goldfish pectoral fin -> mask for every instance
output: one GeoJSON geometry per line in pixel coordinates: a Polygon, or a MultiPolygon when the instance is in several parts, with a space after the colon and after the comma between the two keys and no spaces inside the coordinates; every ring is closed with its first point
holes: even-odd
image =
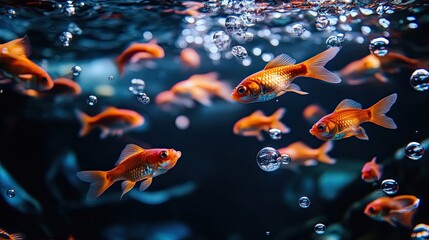
{"type": "Polygon", "coordinates": [[[359,127],[355,133],[355,136],[360,139],[365,140],[369,140],[369,138],[365,131],[366,130],[362,127],[359,127]]]}
{"type": "Polygon", "coordinates": [[[384,221],[388,222],[390,224],[395,227],[397,226],[394,220],[389,217],[382,217],[384,221]]]}
{"type": "Polygon", "coordinates": [[[140,153],[146,150],[137,145],[133,144],[127,144],[125,148],[122,151],[119,158],[115,164],[115,166],[119,165],[120,163],[126,159],[127,159],[132,156],[140,153]]]}
{"type": "Polygon", "coordinates": [[[31,74],[19,74],[18,77],[23,80],[27,81],[32,79],[33,77],[33,75],[31,74]]]}
{"type": "Polygon", "coordinates": [[[264,138],[261,132],[259,132],[258,135],[256,135],[258,141],[263,141],[264,139],[264,138]]]}
{"type": "Polygon", "coordinates": [[[136,183],[128,180],[126,180],[121,183],[122,191],[122,193],[120,199],[122,199],[122,197],[134,187],[135,184],[136,183]]]}
{"type": "Polygon", "coordinates": [[[388,78],[381,73],[379,72],[378,72],[374,74],[374,77],[379,81],[383,83],[388,83],[388,78]]]}
{"type": "MultiPolygon", "coordinates": [[[[294,92],[298,94],[303,95],[310,94],[307,92],[301,91],[300,87],[297,84],[291,83],[286,89],[285,91],[288,92],[294,92]]],[[[277,96],[279,96],[278,94],[277,96]]]]}
{"type": "Polygon", "coordinates": [[[150,178],[146,178],[148,179],[142,181],[139,188],[139,191],[144,191],[151,185],[152,181],[153,178],[151,176],[150,178]]]}
{"type": "Polygon", "coordinates": [[[192,97],[197,101],[203,105],[207,106],[211,106],[212,104],[208,93],[202,90],[196,90],[192,92],[192,97]]]}

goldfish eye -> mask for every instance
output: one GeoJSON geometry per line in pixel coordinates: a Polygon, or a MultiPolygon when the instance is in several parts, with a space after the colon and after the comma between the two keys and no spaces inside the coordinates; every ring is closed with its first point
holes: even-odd
{"type": "Polygon", "coordinates": [[[43,84],[47,84],[48,83],[48,79],[45,77],[44,77],[41,79],[43,84]]]}
{"type": "Polygon", "coordinates": [[[168,157],[168,155],[167,151],[161,151],[159,154],[160,157],[164,159],[168,157]]]}
{"type": "Polygon", "coordinates": [[[237,88],[237,92],[240,94],[244,94],[246,91],[247,90],[245,86],[240,86],[237,88]]]}
{"type": "Polygon", "coordinates": [[[317,129],[322,132],[324,132],[326,129],[326,125],[322,123],[321,123],[317,125],[317,129]]]}

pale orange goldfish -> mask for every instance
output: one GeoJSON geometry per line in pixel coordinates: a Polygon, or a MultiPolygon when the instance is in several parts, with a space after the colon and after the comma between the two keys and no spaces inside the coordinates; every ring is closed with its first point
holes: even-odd
{"type": "Polygon", "coordinates": [[[387,222],[393,226],[397,226],[398,223],[410,228],[412,227],[412,219],[419,205],[420,200],[416,197],[412,195],[402,195],[391,198],[391,197],[386,196],[381,197],[373,201],[367,205],[364,211],[365,214],[374,219],[387,222]]]}
{"type": "Polygon", "coordinates": [[[121,197],[133,188],[137,181],[142,181],[139,188],[140,192],[146,190],[151,184],[153,178],[164,173],[173,168],[181,156],[181,152],[173,149],[145,149],[133,144],[128,144],[124,149],[115,165],[116,167],[108,171],[82,171],[77,173],[77,177],[81,180],[85,182],[91,183],[87,196],[88,201],[98,197],[116,181],[122,181],[122,193],[121,197]]]}
{"type": "Polygon", "coordinates": [[[321,118],[327,114],[325,110],[323,108],[316,104],[312,104],[305,107],[305,109],[303,111],[303,116],[310,124],[314,124],[317,120],[321,118]]]}
{"type": "Polygon", "coordinates": [[[233,129],[234,134],[238,135],[247,136],[256,136],[259,141],[261,141],[264,139],[261,131],[265,131],[267,132],[271,129],[278,129],[284,134],[288,133],[291,130],[280,121],[286,111],[285,108],[280,108],[270,116],[265,116],[263,112],[259,110],[256,111],[250,115],[239,120],[234,124],[233,129]]]}
{"type": "Polygon", "coordinates": [[[81,93],[81,89],[80,85],[76,82],[70,79],[66,78],[58,78],[54,80],[54,84],[52,88],[48,90],[44,91],[38,91],[31,89],[26,90],[25,93],[26,94],[30,96],[37,97],[42,97],[64,95],[78,95],[81,93]]]}
{"type": "Polygon", "coordinates": [[[364,164],[363,168],[362,169],[362,173],[361,177],[364,181],[372,183],[373,182],[377,181],[381,178],[383,167],[379,164],[376,163],[376,158],[375,156],[372,160],[364,164]]]}
{"type": "Polygon", "coordinates": [[[393,120],[385,115],[390,109],[397,99],[397,94],[395,93],[384,98],[369,108],[363,110],[361,105],[353,100],[347,99],[341,101],[335,109],[334,112],[324,117],[314,124],[310,131],[311,134],[322,140],[337,140],[354,136],[365,141],[369,139],[364,129],[359,125],[364,122],[371,122],[386,128],[396,129],[396,125],[393,120]]]}
{"type": "Polygon", "coordinates": [[[188,79],[175,84],[170,90],[172,92],[177,95],[185,96],[187,95],[198,102],[206,106],[212,105],[211,96],[217,96],[231,102],[231,99],[229,98],[230,86],[225,82],[217,80],[218,75],[214,72],[204,74],[197,74],[193,75],[188,79]]]}
{"type": "Polygon", "coordinates": [[[125,50],[117,57],[116,62],[120,75],[123,75],[125,66],[130,59],[134,62],[136,62],[142,59],[157,59],[162,58],[166,55],[162,47],[158,45],[156,40],[152,40],[148,43],[135,43],[131,45],[125,50]]]}
{"type": "Polygon", "coordinates": [[[193,100],[188,96],[184,96],[176,94],[169,90],[165,91],[158,94],[155,99],[155,103],[162,108],[167,111],[171,111],[172,110],[174,106],[185,107],[191,108],[195,106],[195,104],[193,100]]]}
{"type": "Polygon", "coordinates": [[[80,111],[76,111],[76,114],[82,123],[82,127],[79,134],[81,137],[87,135],[92,129],[97,128],[101,128],[102,131],[100,137],[104,138],[110,135],[114,136],[115,135],[121,136],[125,132],[138,127],[144,123],[144,118],[138,113],[134,111],[126,109],[120,109],[113,107],[109,107],[104,111],[97,115],[92,117],[80,111]]]}
{"type": "Polygon", "coordinates": [[[388,79],[385,75],[385,73],[393,74],[399,72],[401,68],[416,69],[420,67],[424,67],[425,63],[420,60],[409,58],[399,53],[390,52],[386,55],[381,57],[371,54],[361,59],[354,61],[347,65],[339,71],[340,76],[344,79],[346,83],[350,85],[354,85],[361,84],[369,80],[374,79],[384,83],[388,82],[388,79]]]}
{"type": "Polygon", "coordinates": [[[182,50],[180,54],[180,58],[184,66],[192,68],[197,68],[200,66],[200,62],[201,60],[199,55],[197,51],[191,48],[186,48],[182,50]]]}
{"type": "Polygon", "coordinates": [[[0,240],[21,240],[25,239],[25,235],[20,233],[16,233],[12,234],[7,233],[5,230],[1,229],[0,230],[0,240]]]}
{"type": "Polygon", "coordinates": [[[53,87],[53,81],[46,71],[28,58],[31,51],[28,37],[26,37],[16,39],[0,45],[0,71],[5,78],[2,82],[7,82],[11,79],[16,81],[18,84],[23,86],[28,89],[41,90],[47,90],[53,87]]]}
{"type": "Polygon", "coordinates": [[[291,144],[286,147],[279,149],[278,150],[280,154],[284,154],[288,155],[291,159],[291,164],[285,165],[286,167],[291,166],[301,165],[308,166],[316,165],[318,161],[327,164],[333,164],[337,161],[326,154],[333,149],[333,141],[328,141],[315,150],[311,148],[302,142],[298,141],[291,144]]]}
{"type": "Polygon", "coordinates": [[[309,93],[301,91],[298,85],[291,83],[295,78],[301,76],[314,78],[332,83],[337,83],[342,82],[340,78],[325,68],[324,67],[326,63],[336,56],[340,48],[336,47],[332,47],[317,55],[299,64],[295,64],[296,60],[285,54],[281,54],[267,64],[263,70],[253,74],[244,79],[232,92],[231,97],[235,100],[242,103],[248,103],[268,101],[289,91],[303,95],[309,93]]]}

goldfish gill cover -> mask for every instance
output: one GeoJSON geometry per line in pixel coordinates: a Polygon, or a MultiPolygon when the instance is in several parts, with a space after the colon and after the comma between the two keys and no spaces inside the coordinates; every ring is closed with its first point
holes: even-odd
{"type": "Polygon", "coordinates": [[[427,183],[429,179],[429,159],[424,150],[429,148],[429,37],[429,2],[410,0],[333,0],[259,1],[211,0],[207,1],[81,0],[58,1],[2,0],[0,4],[0,234],[6,237],[18,232],[28,239],[227,239],[231,240],[252,239],[428,239],[429,217],[427,183]],[[338,132],[329,144],[309,132],[314,123],[314,131],[334,131],[332,123],[320,124],[319,120],[334,111],[338,104],[347,109],[368,108],[387,96],[390,106],[368,115],[368,121],[356,122],[349,129],[350,136],[338,132]],[[232,99],[231,94],[258,95],[262,77],[244,88],[239,86],[245,78],[261,70],[275,69],[284,75],[270,78],[281,91],[270,100],[246,104],[232,99]],[[106,179],[127,180],[137,185],[121,197],[121,184],[99,185],[100,178],[81,173],[94,170],[109,171],[106,179]],[[313,75],[299,64],[329,48],[340,49],[317,68],[313,75]],[[398,128],[373,119],[376,114],[386,114],[398,128]],[[329,77],[321,81],[323,68],[342,79],[339,84],[329,77]],[[375,157],[377,161],[366,167],[365,180],[361,177],[363,165],[375,157]],[[88,188],[98,190],[106,190],[89,200],[88,188]],[[112,170],[120,157],[124,172],[112,170]],[[141,179],[145,181],[144,191],[139,191],[141,179]],[[293,63],[302,71],[293,73],[293,63]]]}

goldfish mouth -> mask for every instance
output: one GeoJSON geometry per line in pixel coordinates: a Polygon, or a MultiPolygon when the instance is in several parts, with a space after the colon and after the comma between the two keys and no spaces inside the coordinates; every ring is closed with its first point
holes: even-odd
{"type": "Polygon", "coordinates": [[[181,157],[182,154],[181,151],[177,151],[176,153],[176,157],[177,159],[181,157]]]}

